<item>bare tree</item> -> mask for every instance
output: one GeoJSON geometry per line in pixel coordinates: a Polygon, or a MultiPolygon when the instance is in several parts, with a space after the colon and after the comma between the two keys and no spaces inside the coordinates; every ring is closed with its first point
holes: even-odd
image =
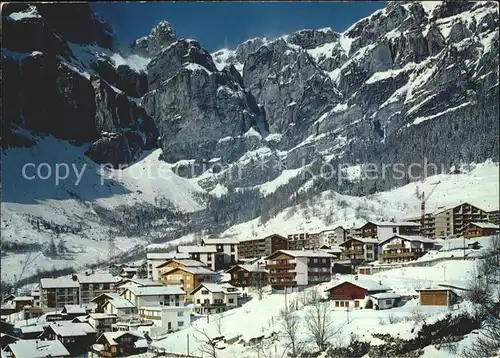
{"type": "Polygon", "coordinates": [[[212,338],[203,330],[196,328],[193,324],[192,328],[200,335],[194,337],[197,342],[201,343],[199,350],[202,354],[212,358],[217,358],[217,351],[224,348],[219,347],[219,342],[222,342],[222,337],[218,337],[212,338]]]}
{"type": "Polygon", "coordinates": [[[312,307],[306,314],[305,320],[307,328],[311,337],[316,344],[319,350],[324,350],[328,342],[338,331],[334,329],[333,320],[331,313],[330,302],[328,301],[321,301],[319,293],[316,289],[313,289],[309,297],[311,298],[310,303],[312,307]]]}
{"type": "Polygon", "coordinates": [[[473,342],[471,346],[464,349],[462,353],[462,357],[469,358],[473,358],[496,357],[500,356],[500,321],[496,320],[497,321],[487,321],[484,328],[479,337],[473,342]]]}
{"type": "Polygon", "coordinates": [[[281,332],[284,337],[286,342],[289,346],[290,351],[292,357],[298,357],[304,348],[304,344],[299,339],[299,332],[300,322],[299,318],[294,310],[291,305],[290,307],[286,307],[280,311],[280,324],[281,332]]]}
{"type": "Polygon", "coordinates": [[[255,272],[251,275],[250,282],[249,282],[252,289],[257,295],[259,300],[262,300],[264,294],[265,288],[267,285],[267,276],[265,272],[263,270],[262,272],[258,271],[260,272],[255,272]]]}
{"type": "Polygon", "coordinates": [[[222,331],[223,327],[222,320],[223,316],[222,313],[218,313],[215,317],[214,319],[216,324],[217,331],[219,335],[222,335],[222,331]]]}

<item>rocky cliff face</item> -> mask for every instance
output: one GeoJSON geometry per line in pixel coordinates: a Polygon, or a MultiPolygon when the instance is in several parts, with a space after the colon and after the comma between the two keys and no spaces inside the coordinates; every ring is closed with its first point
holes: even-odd
{"type": "Polygon", "coordinates": [[[88,155],[98,163],[127,164],[143,149],[151,149],[157,146],[158,131],[152,119],[138,103],[138,98],[148,91],[147,76],[144,70],[137,69],[147,60],[118,52],[118,42],[109,25],[94,15],[87,4],[8,4],[2,7],[3,41],[2,58],[4,67],[2,75],[5,86],[2,117],[2,146],[28,146],[34,144],[33,140],[25,135],[25,130],[41,135],[50,134],[58,138],[89,146],[88,155]]]}
{"type": "MultiPolygon", "coordinates": [[[[207,190],[219,183],[228,185],[227,174],[237,170],[244,174],[231,179],[234,186],[253,186],[274,179],[286,168],[299,168],[316,161],[395,163],[421,162],[424,158],[447,166],[463,161],[498,160],[498,4],[493,2],[389,2],[387,7],[354,24],[342,34],[328,29],[304,30],[273,40],[258,38],[246,41],[233,50],[223,50],[211,55],[197,41],[179,38],[167,21],[160,22],[149,35],[137,40],[127,49],[120,47],[109,25],[92,14],[86,5],[64,5],[79,14],[74,23],[58,17],[53,5],[10,5],[4,9],[4,82],[7,89],[3,119],[4,145],[27,145],[15,135],[20,128],[90,143],[88,154],[98,162],[128,163],[139,150],[161,146],[164,160],[173,163],[217,164],[218,168],[200,182],[207,190]],[[263,158],[271,164],[258,168],[263,158]],[[78,28],[90,29],[82,35],[78,28]],[[47,94],[47,99],[41,100],[40,93],[47,94]]],[[[201,170],[193,170],[192,175],[199,175],[201,170]]]]}

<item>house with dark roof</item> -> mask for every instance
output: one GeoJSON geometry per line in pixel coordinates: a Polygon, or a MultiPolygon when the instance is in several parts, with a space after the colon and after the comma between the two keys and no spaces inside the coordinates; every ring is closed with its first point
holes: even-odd
{"type": "Polygon", "coordinates": [[[57,322],[49,324],[40,337],[40,339],[51,341],[57,340],[63,344],[70,354],[71,358],[87,352],[89,348],[95,341],[97,337],[97,330],[87,323],[78,323],[57,322]]]}
{"type": "Polygon", "coordinates": [[[145,353],[146,353],[150,342],[143,333],[135,331],[118,331],[114,332],[107,332],[100,335],[96,342],[92,347],[92,351],[96,352],[101,357],[108,357],[112,358],[123,357],[145,353]]]}
{"type": "Polygon", "coordinates": [[[265,266],[255,265],[257,264],[251,265],[239,264],[232,267],[225,272],[229,273],[231,277],[230,283],[234,286],[239,287],[246,287],[258,285],[262,286],[266,286],[268,283],[268,271],[265,266]]]}

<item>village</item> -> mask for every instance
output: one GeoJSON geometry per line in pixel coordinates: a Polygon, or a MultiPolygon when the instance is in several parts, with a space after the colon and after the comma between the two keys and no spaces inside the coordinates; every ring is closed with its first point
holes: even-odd
{"type": "MultiPolygon", "coordinates": [[[[383,272],[415,267],[430,267],[444,261],[463,261],[481,257],[488,245],[488,239],[500,232],[499,210],[488,212],[467,202],[453,207],[441,208],[435,212],[402,221],[368,221],[363,226],[346,228],[337,225],[318,232],[278,233],[261,238],[229,237],[204,237],[195,245],[179,246],[172,252],[147,251],[142,261],[121,264],[113,263],[103,270],[89,270],[66,276],[40,279],[38,286],[27,289],[21,288],[2,298],[1,314],[2,356],[19,358],[48,357],[121,357],[159,351],[154,343],[188,328],[196,322],[217,320],[222,313],[252,304],[266,297],[290,298],[312,287],[320,288],[324,300],[330,301],[332,309],[364,315],[371,311],[393,310],[409,302],[420,307],[451,307],[457,303],[467,288],[443,277],[417,289],[405,290],[392,286],[390,281],[381,279],[383,272]]],[[[188,341],[187,352],[163,350],[173,354],[190,354],[188,341]]],[[[193,350],[193,357],[204,356],[193,350]]]]}

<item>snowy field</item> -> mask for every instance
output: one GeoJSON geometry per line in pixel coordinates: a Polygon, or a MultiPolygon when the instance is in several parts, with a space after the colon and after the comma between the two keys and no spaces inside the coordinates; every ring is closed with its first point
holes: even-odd
{"type": "MultiPolygon", "coordinates": [[[[202,209],[204,204],[195,199],[196,194],[204,191],[195,183],[175,175],[167,164],[158,159],[161,150],[149,152],[143,155],[136,163],[125,169],[105,169],[88,158],[84,154],[86,146],[74,146],[65,141],[57,140],[49,136],[42,139],[38,138],[38,144],[29,148],[12,148],[2,151],[2,187],[1,226],[3,242],[22,244],[40,244],[43,248],[20,254],[9,252],[7,256],[2,256],[2,280],[10,281],[33,274],[38,270],[81,266],[107,259],[109,250],[109,226],[102,222],[95,210],[101,209],[112,210],[118,206],[131,206],[143,204],[161,207],[162,203],[158,199],[168,200],[173,209],[182,212],[192,212],[202,209]],[[62,240],[70,253],[59,259],[48,259],[41,252],[52,239],[58,244],[62,240]],[[62,232],[57,234],[42,227],[39,231],[35,224],[30,223],[30,219],[41,219],[51,223],[71,228],[74,232],[62,232]],[[66,173],[61,165],[66,163],[69,165],[68,178],[62,179],[66,173]],[[45,179],[28,179],[37,174],[37,167],[45,179]],[[59,165],[59,183],[55,180],[56,166],[59,165]],[[26,179],[23,175],[23,166],[27,163],[35,164],[25,168],[26,179]]],[[[126,252],[139,245],[148,245],[147,237],[115,237],[115,245],[118,252],[126,252]]]]}
{"type": "MultiPolygon", "coordinates": [[[[262,352],[258,355],[256,346],[244,345],[252,339],[264,336],[264,352],[274,357],[281,357],[286,347],[286,341],[281,333],[279,311],[295,300],[299,301],[297,313],[301,320],[299,328],[300,340],[307,342],[307,348],[311,350],[315,349],[304,322],[306,313],[311,307],[302,305],[302,293],[276,294],[267,294],[260,302],[256,296],[239,308],[228,311],[220,315],[203,316],[195,321],[192,327],[167,335],[163,339],[153,342],[153,346],[165,349],[169,352],[186,355],[188,334],[190,353],[202,357],[200,350],[203,346],[202,331],[211,337],[224,336],[225,341],[236,341],[231,344],[221,344],[226,348],[218,351],[218,357],[223,358],[237,357],[250,358],[262,356],[262,352]],[[275,332],[279,340],[273,342],[269,339],[275,332]]],[[[362,341],[367,341],[374,345],[384,343],[371,335],[374,333],[388,333],[403,339],[410,339],[416,336],[418,325],[410,319],[415,311],[424,312],[426,322],[431,323],[444,317],[449,313],[455,314],[470,310],[471,306],[465,301],[451,308],[427,306],[418,306],[418,299],[414,299],[404,302],[401,307],[385,310],[358,309],[347,312],[345,308],[337,308],[331,305],[334,330],[339,332],[329,341],[334,345],[347,347],[353,336],[362,341]]],[[[388,285],[398,293],[405,295],[418,295],[414,288],[419,288],[418,282],[423,286],[444,281],[441,276],[434,273],[444,267],[448,270],[446,283],[463,282],[473,269],[474,261],[461,262],[449,261],[435,267],[421,267],[405,268],[404,273],[398,269],[387,271],[382,274],[366,277],[375,280],[380,279],[384,285],[388,285]]],[[[448,352],[431,347],[426,347],[424,357],[451,357],[448,352]]],[[[468,337],[456,345],[461,350],[474,337],[468,337]]],[[[319,286],[323,290],[338,281],[334,280],[319,286]]],[[[351,275],[341,275],[338,280],[351,279],[351,275]]]]}

